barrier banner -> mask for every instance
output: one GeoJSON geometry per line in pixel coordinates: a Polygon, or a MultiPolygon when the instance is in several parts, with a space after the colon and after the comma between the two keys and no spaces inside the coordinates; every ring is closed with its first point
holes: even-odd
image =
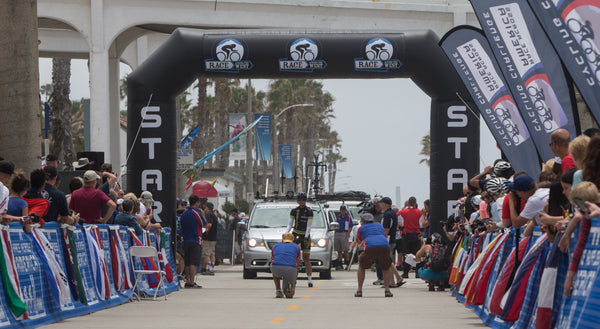
{"type": "MultiPolygon", "coordinates": [[[[243,131],[247,124],[246,113],[234,113],[229,115],[229,138],[233,138],[239,134],[243,131]]],[[[230,145],[230,153],[229,160],[246,160],[247,140],[246,134],[244,135],[230,145]]]]}
{"type": "MultiPolygon", "coordinates": [[[[18,277],[10,239],[7,228],[3,227],[0,230],[0,247],[1,251],[0,258],[0,274],[1,272],[3,291],[2,300],[7,302],[6,305],[10,312],[17,318],[22,317],[27,318],[27,306],[24,301],[18,277]]],[[[2,318],[6,320],[2,322],[9,322],[9,317],[6,312],[2,318]]]]}
{"type": "Polygon", "coordinates": [[[96,288],[97,295],[102,301],[110,297],[111,294],[108,273],[108,268],[106,262],[100,234],[97,227],[93,226],[88,226],[84,228],[90,253],[91,264],[93,272],[95,288],[96,288]]]}
{"type": "Polygon", "coordinates": [[[129,265],[129,258],[124,248],[121,237],[119,226],[109,226],[110,238],[111,262],[113,283],[115,288],[118,292],[131,289],[134,285],[131,282],[131,273],[129,265]]]}
{"type": "Polygon", "coordinates": [[[440,45],[448,57],[464,83],[497,143],[515,170],[524,170],[534,176],[539,170],[540,166],[536,149],[529,132],[520,114],[514,99],[496,62],[487,40],[480,30],[472,27],[460,26],[451,30],[442,38],[440,45]]]}
{"type": "Polygon", "coordinates": [[[597,122],[600,122],[600,38],[595,38],[600,32],[600,3],[592,1],[570,0],[558,1],[534,0],[528,0],[530,5],[561,59],[597,122]]]}
{"type": "Polygon", "coordinates": [[[279,144],[279,163],[281,176],[287,179],[293,178],[294,175],[292,169],[292,160],[291,162],[292,151],[291,144],[279,144]]]}
{"type": "Polygon", "coordinates": [[[562,67],[559,58],[528,4],[525,0],[472,0],[471,3],[487,38],[490,42],[492,50],[505,77],[510,90],[515,97],[516,104],[519,109],[542,159],[546,160],[555,157],[549,145],[550,135],[553,131],[559,128],[564,128],[573,136],[577,135],[573,118],[574,107],[572,103],[572,91],[562,67]]]}
{"type": "MultiPolygon", "coordinates": [[[[574,288],[572,292],[571,298],[563,298],[563,302],[557,323],[557,328],[597,328],[600,314],[600,282],[598,279],[598,272],[600,269],[600,218],[595,218],[591,220],[592,226],[590,230],[587,242],[581,258],[579,266],[574,279],[574,288]]],[[[577,230],[572,239],[570,251],[574,250],[578,235],[577,230]]]]}
{"type": "Polygon", "coordinates": [[[260,160],[271,161],[271,115],[268,113],[254,113],[254,120],[260,119],[254,130],[255,134],[255,159],[260,160]]]}

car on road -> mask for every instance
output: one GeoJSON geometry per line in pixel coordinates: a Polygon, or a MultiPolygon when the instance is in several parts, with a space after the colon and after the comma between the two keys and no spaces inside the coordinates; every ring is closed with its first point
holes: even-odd
{"type": "MultiPolygon", "coordinates": [[[[258,272],[270,272],[271,254],[273,246],[281,241],[282,234],[285,233],[292,209],[299,205],[293,200],[286,199],[256,203],[250,215],[246,228],[247,230],[243,242],[244,253],[243,270],[243,279],[249,279],[256,278],[258,272]]],[[[314,213],[310,236],[312,241],[310,259],[313,273],[318,272],[321,279],[330,279],[332,262],[334,232],[339,224],[329,222],[323,209],[319,204],[309,199],[306,205],[312,209],[314,213]]]]}

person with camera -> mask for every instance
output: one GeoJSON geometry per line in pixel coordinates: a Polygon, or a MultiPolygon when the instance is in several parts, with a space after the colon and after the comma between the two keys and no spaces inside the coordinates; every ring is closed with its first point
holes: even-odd
{"type": "Polygon", "coordinates": [[[302,250],[302,256],[308,280],[308,287],[313,287],[312,276],[312,266],[310,262],[310,252],[311,244],[310,233],[313,220],[313,213],[312,209],[306,206],[307,198],[306,193],[298,193],[297,202],[299,206],[291,210],[290,217],[286,230],[286,232],[291,232],[294,236],[296,241],[300,246],[302,250]]]}
{"type": "Polygon", "coordinates": [[[434,291],[436,285],[438,291],[444,291],[445,282],[448,268],[449,267],[448,248],[443,242],[439,233],[433,233],[431,238],[426,239],[426,244],[415,254],[415,259],[420,262],[418,266],[418,273],[420,278],[428,282],[429,291],[434,291]]]}
{"type": "MultiPolygon", "coordinates": [[[[381,222],[384,229],[384,233],[389,242],[390,252],[390,257],[392,260],[392,273],[396,278],[397,282],[395,284],[392,280],[390,283],[390,287],[398,287],[402,286],[405,282],[398,272],[394,265],[393,267],[394,260],[393,253],[394,255],[396,244],[396,234],[398,223],[398,216],[392,208],[392,200],[388,197],[383,197],[380,201],[381,209],[383,213],[382,222],[381,222]]],[[[384,270],[379,263],[379,271],[384,270]]],[[[383,277],[383,271],[381,274],[383,277]]],[[[378,272],[378,277],[380,274],[378,272]]]]}
{"type": "Polygon", "coordinates": [[[386,237],[384,228],[380,223],[374,222],[374,217],[369,213],[363,213],[360,220],[361,224],[357,232],[357,237],[359,241],[363,241],[365,246],[365,251],[359,257],[359,267],[357,273],[357,279],[358,287],[354,297],[363,297],[362,290],[365,277],[365,270],[371,267],[375,261],[378,261],[383,272],[383,276],[385,292],[385,297],[394,297],[389,288],[392,278],[392,261],[390,254],[389,242],[386,237]]]}
{"type": "Polygon", "coordinates": [[[153,196],[151,192],[147,191],[143,191],[140,195],[139,202],[139,210],[136,214],[136,218],[142,218],[143,226],[141,223],[142,228],[146,230],[154,229],[158,232],[160,232],[162,228],[161,224],[155,220],[154,212],[153,212],[156,207],[154,204],[153,196]]]}
{"type": "Polygon", "coordinates": [[[352,219],[349,213],[348,213],[346,205],[341,205],[339,209],[341,213],[337,216],[336,220],[339,225],[339,227],[334,236],[334,249],[338,254],[338,265],[336,266],[336,270],[342,270],[343,268],[342,260],[345,260],[346,268],[348,268],[350,264],[349,254],[348,252],[349,248],[348,243],[349,236],[352,229],[353,224],[352,219]]]}
{"type": "Polygon", "coordinates": [[[294,243],[294,235],[290,232],[282,234],[282,242],[273,246],[271,255],[272,257],[271,269],[276,290],[276,298],[283,298],[285,294],[285,298],[293,298],[295,291],[296,282],[298,273],[297,266],[300,260],[301,249],[300,246],[294,243]],[[284,290],[281,289],[281,281],[283,281],[284,290]]]}

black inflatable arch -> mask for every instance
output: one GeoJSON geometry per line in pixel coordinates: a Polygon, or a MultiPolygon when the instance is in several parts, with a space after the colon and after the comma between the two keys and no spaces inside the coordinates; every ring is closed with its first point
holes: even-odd
{"type": "MultiPolygon", "coordinates": [[[[458,100],[457,92],[464,97],[469,94],[438,44],[439,38],[431,31],[398,32],[394,31],[377,32],[369,31],[320,31],[244,30],[211,31],[188,29],[177,29],[162,46],[128,77],[128,147],[132,152],[127,164],[127,188],[138,195],[143,190],[151,191],[158,207],[155,211],[165,226],[174,224],[176,189],[176,157],[177,143],[176,120],[176,97],[182,92],[200,75],[210,77],[279,79],[288,78],[326,79],[331,78],[357,79],[374,78],[411,78],[431,99],[431,152],[430,183],[431,217],[434,230],[439,230],[439,221],[446,218],[452,201],[462,196],[462,186],[479,170],[479,120],[458,100]]],[[[404,109],[409,116],[411,109],[404,109]]],[[[398,98],[399,108],[403,100],[398,98]]],[[[373,151],[373,157],[380,156],[373,151]]]]}

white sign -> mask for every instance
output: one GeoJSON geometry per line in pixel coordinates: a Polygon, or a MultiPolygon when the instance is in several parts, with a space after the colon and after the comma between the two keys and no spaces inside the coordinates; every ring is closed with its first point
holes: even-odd
{"type": "Polygon", "coordinates": [[[192,149],[178,149],[177,152],[177,169],[188,169],[193,166],[194,162],[193,151],[192,149]]]}

